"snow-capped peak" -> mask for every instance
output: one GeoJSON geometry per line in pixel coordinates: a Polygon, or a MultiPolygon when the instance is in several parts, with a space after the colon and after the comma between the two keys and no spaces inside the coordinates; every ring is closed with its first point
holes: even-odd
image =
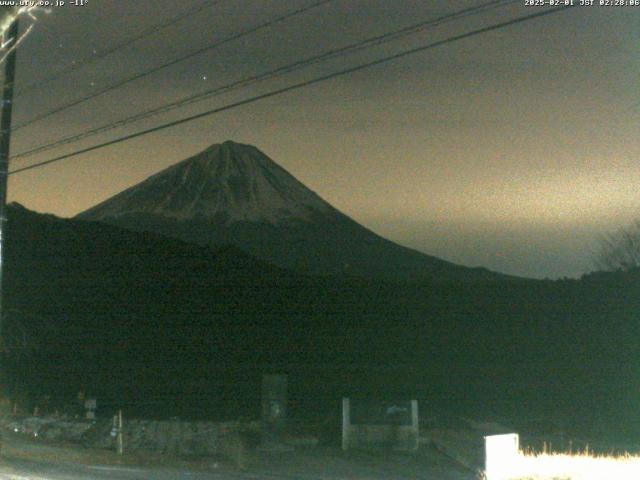
{"type": "Polygon", "coordinates": [[[307,219],[314,213],[326,214],[333,211],[332,207],[255,147],[227,141],[213,146],[194,156],[170,167],[81,214],[81,218],[96,220],[132,214],[148,214],[181,220],[196,219],[208,219],[227,223],[240,221],[278,223],[294,219],[307,219]]]}

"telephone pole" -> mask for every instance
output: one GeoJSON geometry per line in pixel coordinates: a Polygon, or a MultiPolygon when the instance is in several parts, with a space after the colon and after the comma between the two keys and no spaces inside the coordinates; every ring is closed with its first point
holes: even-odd
{"type": "Polygon", "coordinates": [[[18,40],[19,24],[17,18],[9,28],[5,43],[12,49],[6,60],[5,66],[0,119],[0,347],[3,346],[4,338],[3,334],[4,318],[3,284],[2,280],[4,267],[4,261],[6,214],[6,207],[9,166],[11,124],[17,51],[16,44],[18,40]]]}

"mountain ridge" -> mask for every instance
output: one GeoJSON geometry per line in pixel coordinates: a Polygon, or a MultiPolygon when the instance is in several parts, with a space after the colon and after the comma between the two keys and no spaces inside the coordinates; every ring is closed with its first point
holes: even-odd
{"type": "Polygon", "coordinates": [[[234,245],[251,255],[284,268],[314,275],[353,275],[397,281],[484,282],[525,281],[519,278],[493,272],[481,267],[464,267],[397,244],[378,235],[338,210],[307,187],[255,147],[227,141],[212,146],[199,153],[161,171],[139,183],[77,215],[76,219],[99,221],[134,230],[147,230],[202,245],[234,245]]]}

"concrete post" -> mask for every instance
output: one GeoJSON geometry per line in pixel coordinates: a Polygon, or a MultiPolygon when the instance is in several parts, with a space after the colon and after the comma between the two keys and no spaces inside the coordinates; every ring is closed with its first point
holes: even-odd
{"type": "Polygon", "coordinates": [[[342,401],[342,449],[346,451],[350,445],[350,398],[343,398],[342,401]]]}
{"type": "Polygon", "coordinates": [[[118,430],[117,439],[117,451],[118,455],[122,455],[124,452],[123,429],[123,421],[122,410],[119,410],[117,417],[117,432],[118,430]]]}

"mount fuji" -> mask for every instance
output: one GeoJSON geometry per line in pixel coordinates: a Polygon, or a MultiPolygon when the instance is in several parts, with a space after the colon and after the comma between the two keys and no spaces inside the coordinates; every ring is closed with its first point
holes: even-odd
{"type": "Polygon", "coordinates": [[[475,282],[505,281],[513,278],[480,268],[462,267],[399,245],[381,237],[337,210],[255,147],[227,141],[210,147],[198,154],[155,174],[144,181],[79,214],[77,219],[103,222],[138,231],[150,231],[201,245],[233,245],[258,258],[285,268],[311,274],[360,276],[394,281],[475,282]]]}

